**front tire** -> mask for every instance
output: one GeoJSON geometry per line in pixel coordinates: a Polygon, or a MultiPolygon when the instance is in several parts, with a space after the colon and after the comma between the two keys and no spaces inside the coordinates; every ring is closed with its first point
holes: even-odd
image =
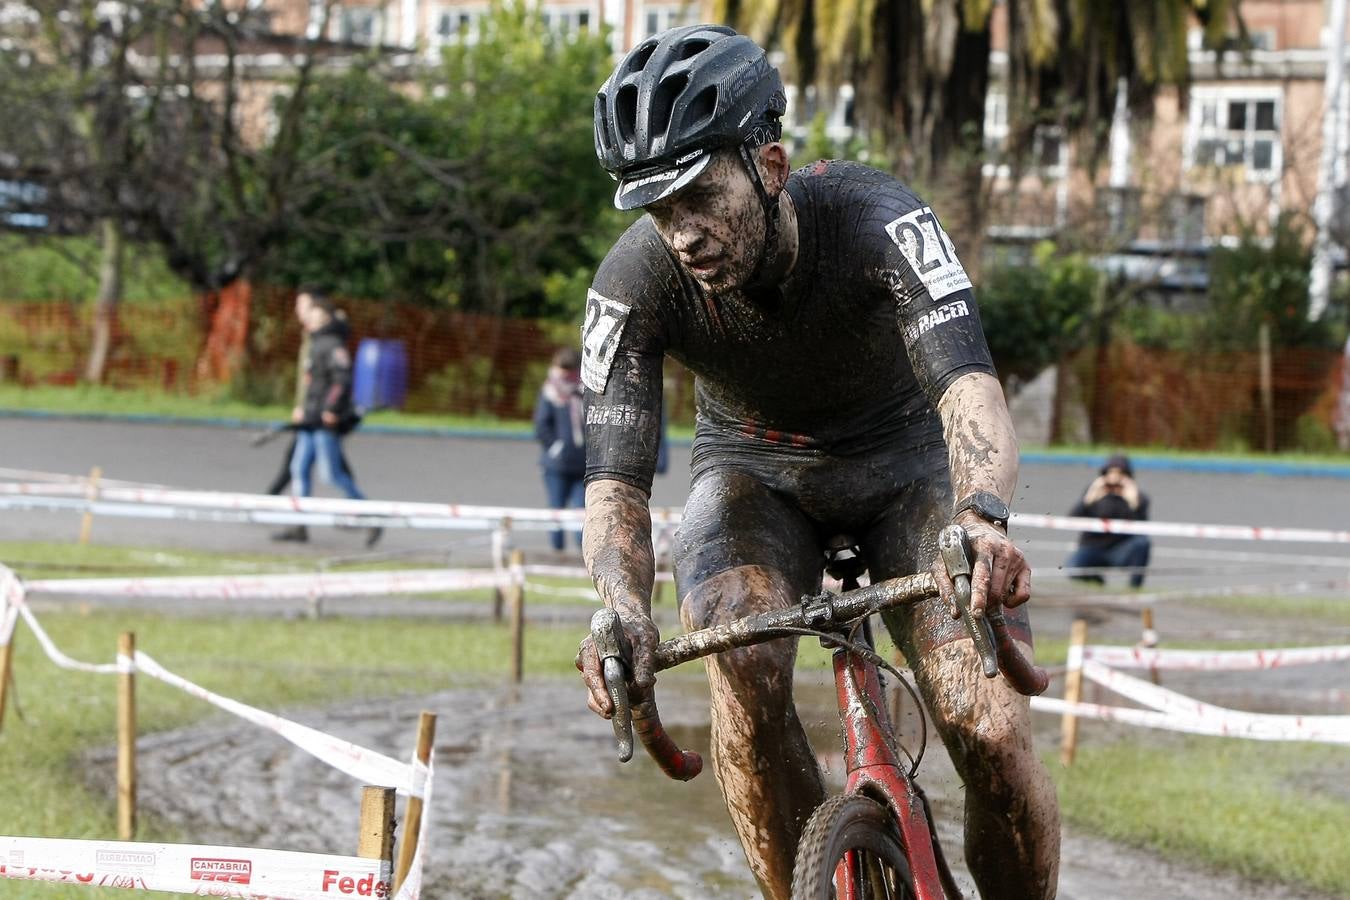
{"type": "Polygon", "coordinates": [[[851,868],[860,900],[912,900],[910,872],[906,856],[888,811],[874,800],[857,794],[830,797],[813,813],[804,831],[797,851],[792,884],[792,900],[833,900],[844,895],[842,880],[851,868]]]}

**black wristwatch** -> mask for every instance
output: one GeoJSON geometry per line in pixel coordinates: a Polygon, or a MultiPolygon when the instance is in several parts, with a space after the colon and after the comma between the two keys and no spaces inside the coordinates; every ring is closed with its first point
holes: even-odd
{"type": "Polygon", "coordinates": [[[986,491],[978,491],[969,495],[956,504],[953,513],[953,518],[963,512],[969,510],[994,525],[1007,529],[1010,512],[1008,505],[1001,498],[994,494],[986,491]]]}

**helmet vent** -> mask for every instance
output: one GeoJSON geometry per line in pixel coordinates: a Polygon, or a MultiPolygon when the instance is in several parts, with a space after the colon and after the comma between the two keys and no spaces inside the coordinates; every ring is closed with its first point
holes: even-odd
{"type": "Polygon", "coordinates": [[[616,123],[622,140],[626,143],[630,143],[634,140],[638,90],[636,84],[628,84],[622,86],[616,93],[614,102],[616,123]]]}
{"type": "Polygon", "coordinates": [[[687,105],[682,124],[684,130],[693,130],[701,127],[711,120],[716,109],[718,90],[717,85],[711,85],[701,90],[687,105]]]}
{"type": "Polygon", "coordinates": [[[686,60],[702,52],[708,48],[711,42],[705,39],[694,39],[686,42],[679,48],[678,60],[686,60]]]}
{"type": "Polygon", "coordinates": [[[650,41],[649,43],[634,50],[631,55],[627,67],[630,72],[638,72],[643,70],[658,45],[656,41],[650,41]]]}
{"type": "Polygon", "coordinates": [[[675,100],[681,95],[688,85],[690,79],[686,73],[681,73],[663,80],[651,97],[649,109],[649,120],[652,138],[665,134],[668,129],[675,100]]]}

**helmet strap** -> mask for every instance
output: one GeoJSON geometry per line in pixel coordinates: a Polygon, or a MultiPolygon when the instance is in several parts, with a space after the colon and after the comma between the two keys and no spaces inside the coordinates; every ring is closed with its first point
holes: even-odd
{"type": "Polygon", "coordinates": [[[747,282],[747,286],[755,285],[761,276],[770,252],[770,248],[774,246],[778,238],[779,205],[777,196],[771,197],[768,193],[754,159],[753,148],[747,143],[741,143],[738,148],[742,161],[761,201],[765,217],[765,235],[755,265],[747,282]]]}

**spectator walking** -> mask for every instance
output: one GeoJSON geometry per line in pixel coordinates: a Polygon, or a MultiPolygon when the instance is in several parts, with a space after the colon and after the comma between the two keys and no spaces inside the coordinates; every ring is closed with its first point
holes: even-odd
{"type": "MultiPolygon", "coordinates": [[[[542,447],[541,460],[548,501],[551,508],[584,507],[584,479],[586,462],[582,400],[581,354],[573,348],[561,348],[555,354],[538,398],[533,419],[535,434],[542,447]]],[[[565,546],[563,529],[551,533],[552,548],[561,553],[565,546]]],[[[577,547],[582,544],[579,530],[576,534],[577,547]]]]}
{"type": "MultiPolygon", "coordinates": [[[[1116,455],[1109,458],[1069,515],[1080,517],[1144,521],[1149,518],[1149,500],[1136,483],[1130,459],[1123,455],[1116,455]]],[[[1136,589],[1142,586],[1151,551],[1151,539],[1145,535],[1082,532],[1078,547],[1064,565],[1071,569],[1129,568],[1129,585],[1136,589]]],[[[1071,574],[1075,579],[1104,584],[1102,574],[1071,574]]]]}
{"type": "MultiPolygon", "coordinates": [[[[309,352],[304,362],[304,392],[302,401],[292,412],[292,422],[296,425],[295,444],[290,463],[292,494],[299,497],[311,496],[313,466],[317,462],[322,479],[352,499],[365,499],[345,463],[341,447],[342,436],[349,432],[360,419],[352,403],[352,359],[346,345],[350,330],[345,318],[323,291],[305,287],[297,297],[295,312],[308,337],[309,352]]],[[[272,535],[275,539],[303,541],[309,537],[305,526],[295,526],[272,535]]],[[[367,533],[366,546],[372,546],[380,539],[382,528],[370,528],[367,533]]]]}
{"type": "MultiPolygon", "coordinates": [[[[269,495],[279,495],[286,491],[291,482],[291,461],[295,452],[297,427],[293,421],[285,430],[290,433],[290,439],[282,458],[279,470],[265,492],[269,495]]],[[[306,368],[310,351],[310,335],[302,326],[302,340],[297,354],[296,373],[296,382],[293,400],[293,409],[303,408],[306,389],[306,368]]],[[[296,299],[296,315],[303,323],[301,305],[310,303],[309,289],[302,288],[296,299]]],[[[339,451],[343,468],[355,479],[354,471],[339,442],[339,451]]],[[[268,435],[264,435],[254,443],[259,445],[267,440],[268,435]]],[[[294,530],[289,528],[286,533],[294,530]]]]}

